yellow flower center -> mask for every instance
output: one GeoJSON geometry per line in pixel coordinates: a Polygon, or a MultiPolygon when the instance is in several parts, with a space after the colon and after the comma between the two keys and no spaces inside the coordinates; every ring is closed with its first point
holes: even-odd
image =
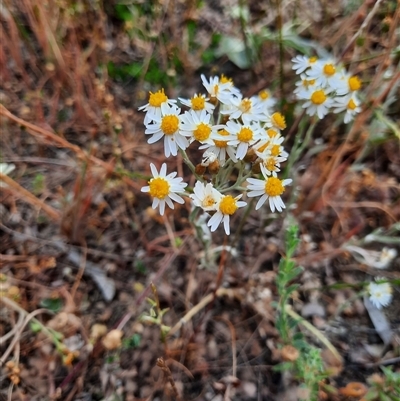
{"type": "Polygon", "coordinates": [[[219,209],[223,215],[231,215],[235,213],[235,212],[238,208],[236,204],[236,200],[230,195],[226,195],[228,196],[224,196],[220,202],[219,207],[219,209]]]}
{"type": "Polygon", "coordinates": [[[210,195],[209,195],[205,197],[202,202],[202,206],[205,207],[210,207],[214,205],[215,203],[215,199],[210,195]]]}
{"type": "Polygon", "coordinates": [[[246,127],[245,127],[241,129],[237,136],[238,140],[242,142],[248,142],[252,140],[253,136],[253,131],[250,129],[246,127]]]}
{"type": "Polygon", "coordinates": [[[219,89],[219,85],[217,84],[215,85],[214,86],[214,90],[215,98],[217,96],[219,89]]]}
{"type": "Polygon", "coordinates": [[[315,83],[315,79],[311,79],[313,80],[303,80],[302,82],[304,87],[307,88],[310,86],[314,85],[315,83]]]}
{"type": "Polygon", "coordinates": [[[225,83],[229,83],[233,84],[233,80],[232,79],[227,77],[223,74],[222,74],[220,78],[220,83],[224,84],[225,83]]]}
{"type": "Polygon", "coordinates": [[[315,56],[309,58],[309,63],[311,63],[311,64],[316,62],[316,61],[319,59],[315,56]]]}
{"type": "Polygon", "coordinates": [[[200,142],[203,141],[207,140],[209,137],[211,132],[211,128],[208,124],[202,123],[200,123],[194,131],[193,134],[195,139],[200,142]]]}
{"type": "Polygon", "coordinates": [[[269,98],[270,96],[269,92],[267,90],[264,90],[260,91],[258,95],[261,98],[259,99],[265,100],[269,98]]]}
{"type": "Polygon", "coordinates": [[[150,195],[154,197],[159,199],[163,199],[169,194],[170,190],[170,186],[169,182],[165,179],[161,177],[157,177],[150,180],[149,183],[150,190],[149,191],[150,195]]]}
{"type": "Polygon", "coordinates": [[[179,124],[179,118],[175,115],[167,115],[162,118],[161,125],[161,129],[165,135],[172,135],[178,130],[179,124]]]}
{"type": "Polygon", "coordinates": [[[246,98],[242,100],[240,105],[239,107],[242,112],[245,113],[250,111],[252,106],[252,101],[250,99],[246,98]]]}
{"type": "Polygon", "coordinates": [[[311,96],[311,102],[316,105],[320,105],[326,101],[327,97],[325,94],[326,93],[322,90],[318,90],[314,92],[313,93],[311,96]]]}
{"type": "Polygon", "coordinates": [[[264,164],[267,170],[271,171],[275,171],[277,169],[275,165],[276,164],[276,160],[275,157],[269,157],[268,159],[264,161],[264,164]]]}
{"type": "Polygon", "coordinates": [[[265,193],[271,197],[280,196],[285,190],[281,180],[275,177],[270,177],[266,180],[265,187],[265,193]]]}
{"type": "Polygon", "coordinates": [[[203,110],[205,106],[205,98],[198,96],[199,97],[195,97],[191,98],[191,103],[192,109],[196,111],[203,110]]]}
{"type": "Polygon", "coordinates": [[[271,128],[270,128],[266,130],[266,132],[270,139],[271,137],[271,139],[278,135],[278,132],[271,128]]]}
{"type": "Polygon", "coordinates": [[[280,128],[278,129],[282,130],[286,128],[286,124],[284,116],[280,113],[279,112],[275,112],[271,117],[271,119],[275,127],[280,128]]]}
{"type": "Polygon", "coordinates": [[[331,75],[335,74],[336,70],[335,66],[332,64],[326,64],[323,69],[324,74],[328,76],[333,76],[331,75]]]}
{"type": "Polygon", "coordinates": [[[276,157],[277,155],[278,157],[281,151],[281,146],[276,144],[271,147],[271,155],[276,157]]]}
{"type": "Polygon", "coordinates": [[[360,79],[356,76],[352,76],[348,81],[349,85],[351,91],[355,91],[360,89],[361,87],[361,83],[360,79]]]}
{"type": "Polygon", "coordinates": [[[355,110],[357,106],[356,105],[354,101],[352,100],[354,99],[350,99],[350,100],[347,105],[347,108],[351,110],[355,110]]]}
{"type": "Polygon", "coordinates": [[[149,105],[155,107],[160,107],[162,103],[166,102],[168,99],[168,98],[164,93],[164,89],[161,89],[155,93],[149,92],[150,96],[149,97],[149,105]]]}
{"type": "MultiPolygon", "coordinates": [[[[215,146],[219,147],[220,148],[225,148],[229,145],[227,145],[227,141],[214,140],[215,146]]],[[[225,130],[219,130],[218,133],[222,136],[227,136],[230,134],[225,130]]]]}
{"type": "Polygon", "coordinates": [[[261,146],[257,149],[258,152],[262,152],[267,148],[270,143],[269,141],[267,142],[261,146]]]}

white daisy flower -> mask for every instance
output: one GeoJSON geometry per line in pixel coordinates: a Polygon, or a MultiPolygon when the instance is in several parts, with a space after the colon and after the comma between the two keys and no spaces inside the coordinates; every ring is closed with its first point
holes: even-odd
{"type": "Polygon", "coordinates": [[[213,233],[222,221],[224,225],[225,232],[228,236],[230,233],[230,228],[229,224],[230,216],[234,214],[238,208],[244,207],[247,203],[243,201],[238,200],[243,196],[241,194],[234,198],[232,195],[222,195],[216,206],[217,211],[210,219],[207,224],[210,228],[213,233]]]}
{"type": "Polygon", "coordinates": [[[285,209],[285,205],[282,200],[281,196],[285,190],[285,186],[289,185],[293,181],[290,179],[280,180],[274,171],[270,177],[268,172],[263,164],[260,164],[261,170],[265,180],[251,178],[247,178],[249,192],[248,192],[246,196],[253,197],[262,196],[257,203],[255,209],[257,210],[265,203],[268,198],[269,202],[269,205],[272,212],[276,210],[280,212],[285,209]]]}
{"type": "Polygon", "coordinates": [[[307,91],[311,90],[317,86],[316,81],[315,79],[309,79],[306,74],[301,74],[300,76],[301,80],[296,82],[295,84],[297,88],[293,91],[294,94],[298,94],[300,92],[305,90],[307,91]]]}
{"type": "Polygon", "coordinates": [[[262,109],[262,112],[266,114],[270,114],[270,109],[275,106],[277,102],[276,98],[272,96],[271,92],[267,89],[265,89],[257,93],[259,94],[250,98],[255,102],[260,104],[262,109]]]}
{"type": "Polygon", "coordinates": [[[175,106],[172,107],[166,103],[161,104],[161,111],[160,115],[153,115],[153,123],[146,125],[145,135],[153,135],[148,141],[149,144],[155,143],[163,137],[164,137],[164,148],[165,156],[168,157],[171,155],[176,156],[178,147],[184,150],[188,147],[189,144],[186,138],[180,132],[181,125],[180,116],[180,109],[175,106]]]}
{"type": "Polygon", "coordinates": [[[141,112],[143,109],[146,113],[144,120],[145,125],[161,117],[161,104],[167,104],[173,106],[177,101],[173,99],[169,99],[165,94],[163,88],[155,93],[149,92],[149,102],[145,105],[138,108],[141,112]]]}
{"type": "Polygon", "coordinates": [[[265,121],[265,127],[270,128],[274,128],[279,130],[283,130],[286,128],[286,124],[285,117],[281,114],[282,113],[276,112],[271,115],[265,115],[263,121],[265,121]]]}
{"type": "Polygon", "coordinates": [[[301,56],[303,55],[298,55],[290,60],[294,63],[293,64],[292,69],[295,70],[296,74],[300,74],[305,71],[313,65],[318,61],[318,58],[314,56],[315,57],[301,56]]]}
{"type": "MultiPolygon", "coordinates": [[[[392,299],[392,288],[390,284],[386,282],[387,283],[377,283],[371,282],[368,286],[369,298],[376,308],[380,309],[389,305],[392,299]]],[[[382,278],[377,278],[374,280],[378,281],[382,280],[382,278]]]]}
{"type": "Polygon", "coordinates": [[[181,116],[181,134],[190,137],[189,142],[191,143],[195,140],[203,144],[207,142],[210,143],[210,137],[212,133],[218,131],[216,130],[224,126],[220,125],[214,125],[216,126],[210,124],[211,115],[204,109],[199,113],[193,110],[187,111],[181,116]]]}
{"type": "Polygon", "coordinates": [[[361,88],[361,80],[357,76],[353,76],[344,70],[343,70],[336,75],[330,82],[330,87],[336,91],[336,95],[346,95],[350,93],[353,93],[357,91],[361,88]]]}
{"type": "Polygon", "coordinates": [[[332,106],[334,108],[333,112],[338,113],[346,111],[344,118],[344,123],[346,124],[353,120],[355,115],[361,112],[360,102],[355,93],[352,93],[347,96],[341,97],[335,97],[332,106]]]}
{"type": "Polygon", "coordinates": [[[215,189],[211,183],[205,184],[199,181],[197,181],[193,189],[194,193],[189,196],[193,201],[194,205],[201,208],[205,211],[209,211],[216,210],[217,203],[219,202],[223,195],[219,191],[215,189]]]}
{"type": "Polygon", "coordinates": [[[315,88],[315,90],[299,91],[298,96],[301,99],[308,100],[301,106],[306,109],[306,113],[310,116],[318,115],[321,120],[329,112],[329,108],[333,105],[333,99],[329,97],[329,89],[319,89],[315,88]]]}
{"type": "Polygon", "coordinates": [[[187,184],[182,182],[184,180],[180,177],[176,178],[177,172],[173,172],[167,175],[166,176],[167,168],[167,164],[163,162],[159,174],[153,162],[150,166],[153,178],[148,182],[149,186],[142,187],[141,192],[149,192],[153,199],[152,208],[155,209],[159,207],[160,214],[163,215],[165,210],[165,203],[172,209],[175,209],[172,200],[183,205],[184,201],[183,198],[176,193],[183,193],[187,184]]]}
{"type": "Polygon", "coordinates": [[[215,107],[214,105],[207,101],[210,99],[208,98],[203,94],[195,94],[192,98],[188,99],[180,98],[178,98],[181,103],[197,113],[199,113],[203,110],[205,110],[209,113],[212,114],[215,107]]]}
{"type": "Polygon", "coordinates": [[[322,87],[326,87],[336,78],[336,74],[338,70],[338,68],[335,64],[334,60],[330,59],[325,60],[319,60],[314,63],[311,68],[306,71],[306,75],[311,79],[316,79],[316,84],[322,87]]]}
{"type": "Polygon", "coordinates": [[[230,136],[229,132],[224,129],[220,129],[216,134],[213,133],[210,137],[213,143],[207,143],[200,146],[199,149],[206,149],[214,153],[217,157],[222,166],[223,166],[228,156],[235,164],[238,161],[235,156],[236,152],[236,146],[228,145],[228,140],[224,140],[226,136],[230,136]]]}
{"type": "Polygon", "coordinates": [[[279,135],[274,137],[269,140],[260,142],[255,146],[255,152],[257,156],[264,160],[271,156],[273,157],[280,158],[282,162],[287,160],[289,154],[285,151],[283,146],[281,145],[285,138],[279,135]]]}
{"type": "Polygon", "coordinates": [[[397,250],[393,248],[384,247],[380,255],[379,262],[379,266],[375,266],[373,267],[381,268],[383,268],[382,269],[387,267],[397,255],[397,250]]]}
{"type": "Polygon", "coordinates": [[[226,103],[232,94],[237,92],[233,90],[234,86],[233,86],[232,82],[228,81],[222,82],[218,76],[210,77],[209,82],[204,75],[201,75],[201,79],[203,84],[209,95],[211,102],[215,102],[215,98],[216,99],[223,103],[226,103]]]}
{"type": "Polygon", "coordinates": [[[270,175],[275,172],[276,173],[280,171],[280,165],[287,160],[287,157],[282,157],[269,155],[262,159],[262,163],[265,168],[267,172],[267,175],[270,175]]]}
{"type": "Polygon", "coordinates": [[[252,98],[244,98],[240,93],[239,96],[231,96],[229,100],[229,108],[221,109],[220,112],[223,115],[229,115],[229,119],[237,119],[241,118],[244,124],[249,124],[254,121],[260,121],[264,117],[262,105],[259,102],[252,98]]]}
{"type": "Polygon", "coordinates": [[[275,128],[267,128],[264,130],[265,134],[264,136],[263,134],[261,141],[265,140],[266,141],[270,141],[274,138],[277,138],[275,139],[282,137],[282,136],[279,130],[275,128]]]}
{"type": "Polygon", "coordinates": [[[243,125],[232,121],[228,121],[226,125],[226,131],[228,131],[230,135],[227,137],[228,141],[228,145],[237,146],[237,148],[235,156],[238,160],[242,160],[246,155],[249,147],[261,139],[263,134],[262,129],[258,124],[251,124],[243,125]]]}
{"type": "Polygon", "coordinates": [[[234,83],[232,79],[227,77],[223,74],[222,73],[219,79],[221,84],[226,84],[226,82],[229,86],[228,87],[231,95],[237,96],[241,94],[240,90],[236,87],[235,88],[234,83]]]}

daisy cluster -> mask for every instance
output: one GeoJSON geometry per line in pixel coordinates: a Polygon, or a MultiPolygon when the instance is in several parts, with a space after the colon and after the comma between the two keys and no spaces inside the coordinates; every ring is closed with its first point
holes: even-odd
{"type": "Polygon", "coordinates": [[[361,82],[359,78],[347,72],[345,68],[339,64],[333,59],[319,59],[316,57],[298,56],[292,59],[293,64],[292,69],[300,76],[300,80],[296,84],[297,88],[294,91],[298,99],[305,101],[302,107],[306,109],[306,113],[311,116],[317,115],[321,119],[332,110],[335,113],[345,112],[344,118],[344,122],[348,123],[353,120],[354,116],[361,111],[360,102],[358,96],[358,92],[361,87],[361,82]]]}
{"type": "Polygon", "coordinates": [[[138,109],[145,112],[145,134],[149,135],[148,144],[163,140],[165,157],[175,156],[180,152],[197,179],[191,194],[185,193],[186,184],[182,178],[176,177],[176,172],[168,174],[166,164],[158,171],[154,164],[150,165],[153,177],[141,191],[149,193],[153,199],[153,209],[158,207],[161,214],[165,212],[165,204],[174,209],[172,201],[183,203],[182,195],[189,196],[194,206],[200,208],[211,216],[207,224],[213,232],[222,222],[226,233],[230,234],[229,218],[240,208],[245,207],[247,202],[240,200],[245,192],[248,197],[260,197],[255,208],[259,209],[267,200],[272,213],[276,210],[280,212],[285,208],[281,196],[292,180],[278,178],[281,164],[287,160],[288,154],[282,145],[284,138],[281,133],[286,127],[285,119],[282,114],[273,110],[276,101],[268,90],[264,90],[252,97],[244,97],[229,78],[215,76],[208,79],[202,74],[201,79],[207,94],[196,94],[191,98],[169,99],[162,89],[154,93],[150,92],[148,103],[138,109]],[[203,153],[201,162],[195,165],[188,158],[186,149],[193,144],[203,153]]]}

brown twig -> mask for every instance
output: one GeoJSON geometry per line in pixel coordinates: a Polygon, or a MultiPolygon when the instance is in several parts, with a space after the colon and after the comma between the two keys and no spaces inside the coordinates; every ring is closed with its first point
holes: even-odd
{"type": "Polygon", "coordinates": [[[340,56],[338,60],[338,61],[342,60],[345,55],[357,39],[367,27],[371,21],[373,17],[377,11],[382,1],[383,0],[377,0],[373,7],[366,17],[365,17],[363,22],[359,29],[353,36],[348,43],[346,47],[340,56]]]}
{"type": "Polygon", "coordinates": [[[60,147],[68,149],[74,152],[80,159],[93,162],[95,164],[105,168],[108,173],[112,173],[115,167],[110,163],[104,161],[94,156],[88,154],[82,150],[79,146],[71,144],[70,142],[52,132],[37,126],[26,121],[16,116],[7,110],[4,106],[0,104],[0,115],[4,116],[18,124],[23,126],[34,133],[33,135],[37,136],[36,134],[42,135],[45,139],[50,141],[60,147]]]}
{"type": "Polygon", "coordinates": [[[41,209],[53,219],[57,221],[61,220],[61,213],[55,209],[45,203],[20,185],[11,178],[4,174],[0,173],[0,181],[4,182],[12,189],[14,194],[18,195],[25,201],[41,209]]]}
{"type": "MultiPolygon", "coordinates": [[[[228,319],[221,317],[217,317],[214,319],[224,322],[229,328],[231,334],[232,350],[232,375],[235,379],[237,376],[237,357],[236,352],[237,354],[236,339],[236,333],[235,329],[233,325],[228,319]]],[[[231,399],[230,396],[230,392],[232,388],[232,382],[229,382],[227,385],[224,396],[224,400],[228,401],[231,399]]]]}
{"type": "Polygon", "coordinates": [[[181,398],[176,387],[175,382],[172,376],[172,374],[169,368],[162,357],[159,357],[156,362],[156,366],[160,368],[163,372],[164,373],[164,377],[170,384],[175,398],[179,401],[181,401],[181,398]]]}
{"type": "Polygon", "coordinates": [[[169,336],[173,335],[192,319],[195,315],[203,309],[215,299],[215,297],[227,296],[232,297],[236,296],[237,294],[234,289],[220,288],[215,291],[215,293],[211,293],[206,296],[197,304],[188,311],[183,318],[180,319],[179,322],[174,325],[169,332],[168,335],[169,336]]]}
{"type": "Polygon", "coordinates": [[[53,313],[46,309],[39,309],[29,313],[26,311],[16,303],[7,297],[0,297],[0,302],[4,303],[8,307],[12,309],[25,316],[23,323],[19,326],[18,331],[15,335],[12,341],[7,349],[3,354],[0,359],[0,367],[4,364],[8,356],[17,343],[20,339],[23,330],[28,323],[32,320],[36,321],[35,316],[42,313],[53,313]]]}

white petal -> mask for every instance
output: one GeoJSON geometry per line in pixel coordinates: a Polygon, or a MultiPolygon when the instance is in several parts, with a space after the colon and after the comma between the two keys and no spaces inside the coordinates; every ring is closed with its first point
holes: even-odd
{"type": "Polygon", "coordinates": [[[169,196],[168,196],[164,198],[164,200],[171,209],[174,209],[174,203],[173,205],[172,201],[169,196]]]}
{"type": "Polygon", "coordinates": [[[269,205],[272,212],[276,211],[275,210],[275,206],[273,200],[273,198],[271,197],[269,197],[269,205]]]}
{"type": "Polygon", "coordinates": [[[159,203],[160,211],[160,215],[164,215],[165,207],[165,202],[164,200],[160,200],[160,205],[159,203]]]}
{"type": "Polygon", "coordinates": [[[252,184],[259,185],[265,186],[263,185],[265,185],[265,181],[263,180],[252,178],[247,178],[247,181],[252,184]]]}
{"type": "Polygon", "coordinates": [[[168,195],[172,200],[173,200],[178,203],[183,204],[184,204],[184,199],[180,196],[172,192],[168,195]]]}
{"type": "Polygon", "coordinates": [[[175,138],[176,142],[179,147],[180,148],[184,150],[189,146],[187,139],[184,136],[177,134],[176,133],[175,138]]]}
{"type": "Polygon", "coordinates": [[[247,196],[250,197],[255,197],[260,196],[265,194],[265,191],[263,190],[254,190],[252,191],[247,193],[247,196]]]}
{"type": "Polygon", "coordinates": [[[265,202],[268,198],[268,195],[264,194],[258,201],[256,205],[255,210],[258,210],[265,202]]]}
{"type": "Polygon", "coordinates": [[[157,177],[158,176],[158,172],[157,169],[153,163],[150,163],[150,167],[153,177],[157,177]]]}
{"type": "Polygon", "coordinates": [[[223,221],[224,219],[224,228],[227,235],[230,235],[229,217],[229,215],[225,215],[223,221]]]}
{"type": "Polygon", "coordinates": [[[163,134],[161,133],[156,133],[158,134],[154,134],[151,138],[148,139],[147,143],[151,144],[156,142],[162,138],[163,136],[163,134]]]}
{"type": "Polygon", "coordinates": [[[172,155],[175,156],[177,155],[177,147],[176,142],[171,139],[173,138],[168,137],[166,138],[169,145],[169,148],[172,155]]]}
{"type": "Polygon", "coordinates": [[[159,175],[160,176],[165,178],[166,177],[167,167],[166,163],[163,163],[160,170],[159,175]]]}
{"type": "Polygon", "coordinates": [[[171,151],[170,148],[169,143],[166,136],[164,138],[164,153],[167,158],[171,155],[171,151]]]}
{"type": "Polygon", "coordinates": [[[237,159],[241,160],[245,157],[247,150],[248,146],[247,143],[245,143],[241,142],[238,146],[236,154],[237,159]]]}
{"type": "Polygon", "coordinates": [[[207,224],[212,232],[216,230],[220,223],[223,217],[222,213],[218,212],[211,217],[207,224]]]}

